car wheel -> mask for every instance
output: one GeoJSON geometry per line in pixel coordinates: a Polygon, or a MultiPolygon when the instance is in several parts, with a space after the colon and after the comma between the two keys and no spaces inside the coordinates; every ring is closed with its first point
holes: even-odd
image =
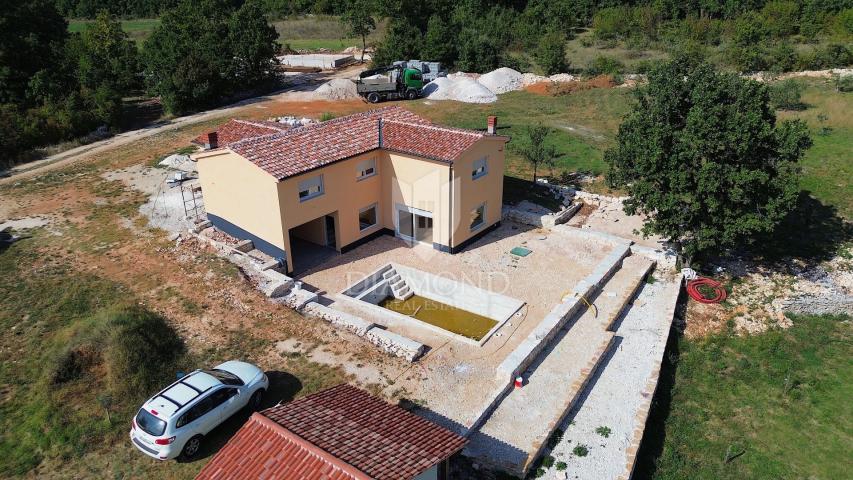
{"type": "Polygon", "coordinates": [[[257,411],[260,407],[264,393],[264,389],[259,389],[252,395],[248,403],[248,407],[251,412],[257,411]]]}
{"type": "Polygon", "coordinates": [[[375,103],[374,104],[379,102],[381,98],[380,97],[378,93],[372,92],[367,97],[368,102],[373,103],[375,103]]]}
{"type": "Polygon", "coordinates": [[[418,94],[416,90],[412,89],[406,92],[406,98],[409,100],[414,100],[418,98],[418,94]]]}
{"type": "Polygon", "coordinates": [[[193,458],[197,455],[201,448],[203,436],[197,435],[188,440],[185,444],[182,451],[181,456],[183,459],[188,460],[193,458]]]}

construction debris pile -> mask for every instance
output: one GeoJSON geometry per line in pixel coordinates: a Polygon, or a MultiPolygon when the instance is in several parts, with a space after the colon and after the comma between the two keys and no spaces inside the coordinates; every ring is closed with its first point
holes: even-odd
{"type": "Polygon", "coordinates": [[[342,79],[333,79],[323,84],[314,91],[314,95],[319,98],[329,100],[344,100],[360,98],[355,83],[348,79],[342,79]]]}

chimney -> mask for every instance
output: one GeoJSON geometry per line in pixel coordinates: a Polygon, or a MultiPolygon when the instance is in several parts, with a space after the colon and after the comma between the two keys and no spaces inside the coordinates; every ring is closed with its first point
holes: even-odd
{"type": "Polygon", "coordinates": [[[497,117],[495,116],[488,116],[487,119],[487,133],[491,135],[495,135],[496,134],[497,124],[497,117]]]}
{"type": "Polygon", "coordinates": [[[204,146],[206,150],[218,148],[218,135],[216,131],[207,133],[207,140],[204,146]]]}

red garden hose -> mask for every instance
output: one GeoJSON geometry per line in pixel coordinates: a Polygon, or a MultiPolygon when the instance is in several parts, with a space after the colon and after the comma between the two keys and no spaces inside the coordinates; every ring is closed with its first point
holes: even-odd
{"type": "Polygon", "coordinates": [[[726,299],[726,292],[721,283],[709,278],[697,277],[696,279],[687,281],[686,289],[689,296],[700,303],[708,304],[719,303],[726,299]],[[703,296],[699,289],[700,286],[705,286],[715,291],[712,297],[707,297],[703,296]]]}

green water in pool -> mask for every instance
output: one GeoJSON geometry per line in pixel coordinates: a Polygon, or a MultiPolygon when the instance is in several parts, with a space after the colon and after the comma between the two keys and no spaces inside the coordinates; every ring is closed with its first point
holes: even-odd
{"type": "Polygon", "coordinates": [[[409,316],[459,335],[476,340],[480,340],[497,324],[495,320],[460,309],[422,296],[414,295],[403,301],[389,297],[379,303],[380,306],[398,313],[409,316]]]}

